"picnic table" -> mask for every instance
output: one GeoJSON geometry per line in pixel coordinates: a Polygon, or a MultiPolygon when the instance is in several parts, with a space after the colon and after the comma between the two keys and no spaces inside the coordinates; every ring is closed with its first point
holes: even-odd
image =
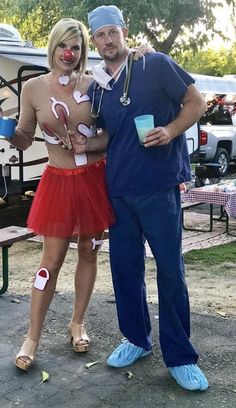
{"type": "Polygon", "coordinates": [[[226,184],[220,183],[218,184],[214,184],[201,187],[193,188],[186,192],[182,193],[182,202],[189,202],[201,204],[206,203],[210,204],[210,209],[209,213],[210,217],[210,222],[209,231],[212,231],[213,225],[213,220],[220,221],[225,221],[226,225],[226,234],[234,236],[236,235],[230,230],[229,225],[230,224],[229,219],[232,218],[236,218],[236,186],[231,183],[226,184]],[[219,217],[215,219],[213,212],[213,206],[218,204],[221,208],[221,213],[219,217]]]}
{"type": "Polygon", "coordinates": [[[2,286],[0,290],[0,295],[2,294],[7,290],[8,286],[8,274],[9,270],[8,259],[8,248],[13,245],[12,244],[20,241],[25,240],[34,236],[34,233],[26,228],[17,226],[8,226],[10,227],[1,228],[0,231],[0,247],[2,247],[2,276],[3,282],[2,286]]]}

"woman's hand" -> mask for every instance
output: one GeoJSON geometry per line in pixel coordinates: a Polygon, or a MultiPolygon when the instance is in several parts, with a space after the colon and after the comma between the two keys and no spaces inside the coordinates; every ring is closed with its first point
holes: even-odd
{"type": "MultiPolygon", "coordinates": [[[[97,131],[96,137],[88,137],[81,134],[80,132],[68,131],[69,136],[73,147],[72,151],[74,154],[89,153],[104,153],[106,150],[107,145],[108,141],[108,135],[106,130],[101,130],[97,131]]],[[[65,148],[67,147],[63,146],[61,146],[65,148]]]]}
{"type": "Polygon", "coordinates": [[[78,133],[69,130],[68,133],[69,134],[73,149],[73,153],[77,154],[86,153],[88,148],[87,143],[88,145],[88,138],[80,133],[78,133]]]}
{"type": "Polygon", "coordinates": [[[143,55],[155,52],[155,49],[149,44],[142,44],[135,50],[134,51],[134,60],[139,60],[137,59],[142,58],[143,55]]]}

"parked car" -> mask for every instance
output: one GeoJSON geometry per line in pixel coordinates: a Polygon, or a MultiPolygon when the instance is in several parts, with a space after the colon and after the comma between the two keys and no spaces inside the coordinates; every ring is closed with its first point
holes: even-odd
{"type": "MultiPolygon", "coordinates": [[[[231,162],[236,162],[236,78],[227,76],[221,78],[202,75],[192,74],[196,81],[196,86],[205,97],[207,104],[207,109],[205,113],[199,121],[199,155],[198,160],[200,164],[209,163],[213,163],[221,165],[217,169],[219,176],[224,177],[227,173],[231,162]]],[[[187,141],[192,133],[192,129],[189,129],[186,133],[187,141]]],[[[197,133],[197,128],[194,129],[197,133]]]]}

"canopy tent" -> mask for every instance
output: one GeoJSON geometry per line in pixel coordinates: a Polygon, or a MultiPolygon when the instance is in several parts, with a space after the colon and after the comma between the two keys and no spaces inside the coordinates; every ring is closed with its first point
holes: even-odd
{"type": "Polygon", "coordinates": [[[194,78],[196,82],[195,83],[196,86],[200,92],[205,93],[226,94],[235,94],[236,96],[236,78],[222,77],[217,77],[198,74],[191,74],[194,78]]]}

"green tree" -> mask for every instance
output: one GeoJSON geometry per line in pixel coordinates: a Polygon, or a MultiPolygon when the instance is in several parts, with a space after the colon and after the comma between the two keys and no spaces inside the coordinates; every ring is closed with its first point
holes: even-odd
{"type": "MultiPolygon", "coordinates": [[[[115,0],[111,2],[123,10],[131,36],[137,38],[137,34],[143,34],[155,49],[163,52],[175,54],[180,51],[190,49],[195,50],[207,43],[214,35],[216,31],[214,27],[216,20],[213,11],[216,6],[223,7],[222,2],[217,0],[137,0],[133,1],[129,0],[115,0]],[[203,29],[198,28],[200,23],[203,29]]],[[[97,0],[84,0],[82,13],[86,10],[89,11],[98,6],[101,5],[101,1],[97,0]]],[[[236,6],[236,0],[227,0],[233,11],[236,6]]],[[[103,4],[110,4],[110,0],[104,0],[103,4]]],[[[83,18],[83,13],[79,15],[83,18]]],[[[224,37],[224,33],[220,33],[224,37]]]]}
{"type": "Polygon", "coordinates": [[[178,62],[189,72],[202,74],[216,76],[223,76],[227,74],[236,74],[236,42],[231,49],[219,48],[221,49],[209,49],[195,53],[191,50],[182,53],[179,57],[178,62]]]}
{"type": "Polygon", "coordinates": [[[42,47],[47,46],[48,35],[52,27],[58,20],[64,16],[63,14],[58,0],[50,0],[38,1],[32,0],[28,1],[16,0],[17,1],[9,0],[2,0],[0,8],[0,21],[11,24],[20,31],[21,35],[24,40],[31,40],[35,46],[42,47]],[[13,10],[10,14],[3,11],[9,9],[13,10]]]}
{"type": "MultiPolygon", "coordinates": [[[[190,49],[195,50],[199,49],[211,39],[216,31],[215,26],[215,19],[213,11],[216,6],[223,7],[221,0],[128,0],[114,0],[111,2],[123,10],[127,25],[129,29],[131,41],[137,41],[144,36],[154,47],[157,50],[174,55],[181,51],[190,49]],[[201,24],[202,29],[197,28],[201,24]]],[[[55,22],[63,16],[69,16],[77,18],[87,24],[87,13],[95,7],[102,5],[100,0],[81,0],[80,4],[77,0],[2,0],[0,7],[0,19],[5,18],[6,22],[15,22],[17,28],[19,28],[23,34],[27,33],[27,37],[31,36],[37,44],[41,42],[45,43],[50,29],[55,22]],[[8,17],[10,14],[5,12],[10,9],[12,17],[8,17]],[[28,32],[27,30],[25,20],[28,20],[28,32]]],[[[234,11],[236,7],[236,0],[226,0],[227,4],[232,8],[232,19],[234,16],[234,11]]],[[[102,4],[110,4],[111,0],[103,0],[102,4]]]]}

